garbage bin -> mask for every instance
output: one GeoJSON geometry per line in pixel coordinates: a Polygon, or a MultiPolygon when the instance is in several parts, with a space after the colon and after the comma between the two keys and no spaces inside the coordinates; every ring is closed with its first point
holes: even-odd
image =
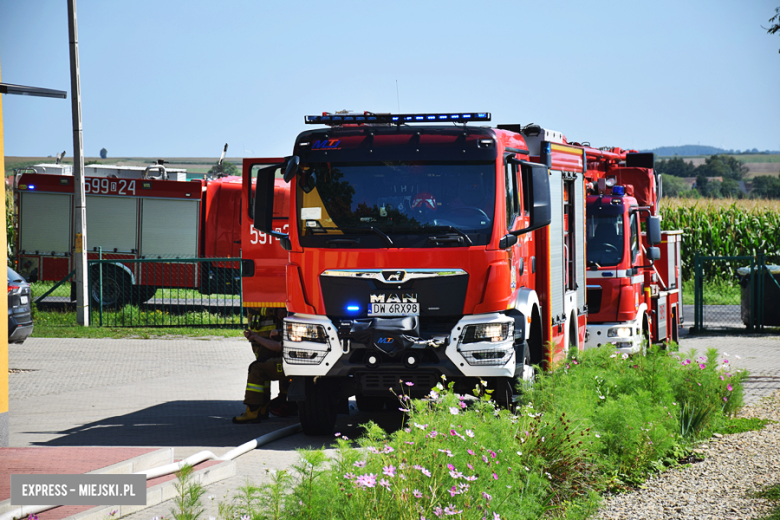
{"type": "MultiPolygon", "coordinates": [[[[765,326],[780,326],[780,265],[767,265],[763,278],[763,301],[758,305],[763,308],[763,316],[756,315],[756,324],[761,324],[765,326]],[[762,322],[758,321],[763,317],[762,322]]],[[[737,269],[737,275],[741,289],[741,319],[745,325],[750,326],[753,310],[753,299],[752,288],[758,284],[758,271],[761,266],[754,266],[752,275],[756,277],[756,283],[751,285],[751,267],[744,267],[737,269]]]]}

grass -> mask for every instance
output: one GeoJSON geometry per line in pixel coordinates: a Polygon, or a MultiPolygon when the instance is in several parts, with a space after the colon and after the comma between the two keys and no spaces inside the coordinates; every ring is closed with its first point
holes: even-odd
{"type": "Polygon", "coordinates": [[[769,424],[777,422],[772,420],[754,417],[753,418],[733,417],[725,418],[723,422],[713,429],[715,430],[713,431],[724,434],[733,434],[761,430],[769,424]]]}
{"type": "MultiPolygon", "coordinates": [[[[741,305],[741,288],[737,283],[731,284],[727,282],[718,280],[707,280],[703,285],[703,304],[708,305],[741,305]]],[[[694,305],[695,288],[695,284],[694,280],[688,280],[683,282],[683,304],[688,305],[694,305]]]]}
{"type": "Polygon", "coordinates": [[[34,320],[34,329],[31,337],[38,338],[74,338],[149,339],[165,337],[221,337],[225,338],[234,337],[242,337],[242,328],[231,326],[220,327],[216,326],[172,326],[146,327],[94,326],[95,321],[93,317],[93,326],[85,327],[77,325],[75,312],[68,313],[37,311],[34,320]]]}
{"type": "Polygon", "coordinates": [[[774,484],[765,487],[754,494],[752,498],[764,499],[773,502],[773,510],[766,516],[759,517],[759,520],[780,520],[780,484],[774,484]]]}

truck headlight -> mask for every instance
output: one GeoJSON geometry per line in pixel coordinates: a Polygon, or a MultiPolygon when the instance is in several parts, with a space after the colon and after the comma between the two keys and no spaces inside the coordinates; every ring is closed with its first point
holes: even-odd
{"type": "Polygon", "coordinates": [[[461,344],[465,344],[472,343],[489,341],[495,343],[504,341],[514,334],[514,324],[510,322],[504,323],[493,323],[472,325],[468,325],[465,329],[461,339],[461,344]]]}
{"type": "Polygon", "coordinates": [[[613,327],[608,330],[608,337],[628,338],[632,336],[632,327],[613,327]]]}
{"type": "Polygon", "coordinates": [[[285,338],[287,341],[294,342],[308,341],[322,343],[327,343],[327,337],[324,329],[322,326],[302,323],[290,322],[285,322],[285,338]]]}

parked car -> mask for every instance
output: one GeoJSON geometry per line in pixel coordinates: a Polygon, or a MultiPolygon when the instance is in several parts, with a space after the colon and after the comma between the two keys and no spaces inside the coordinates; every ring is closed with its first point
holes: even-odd
{"type": "Polygon", "coordinates": [[[33,330],[33,322],[31,310],[31,297],[32,299],[30,284],[20,275],[8,266],[7,270],[8,282],[8,321],[9,343],[23,343],[27,337],[29,337],[33,330]]]}

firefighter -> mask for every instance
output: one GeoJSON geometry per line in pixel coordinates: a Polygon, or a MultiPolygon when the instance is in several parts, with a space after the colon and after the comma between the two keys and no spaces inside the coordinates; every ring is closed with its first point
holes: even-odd
{"type": "Polygon", "coordinates": [[[244,331],[244,335],[251,343],[256,360],[249,365],[244,403],[247,408],[242,415],[233,417],[233,423],[239,424],[258,423],[270,413],[282,417],[297,414],[297,404],[286,400],[289,382],[283,375],[281,350],[281,331],[283,319],[287,314],[285,308],[267,308],[250,317],[248,329],[244,331]],[[270,400],[270,388],[272,380],[279,380],[280,393],[274,400],[270,400]]]}

